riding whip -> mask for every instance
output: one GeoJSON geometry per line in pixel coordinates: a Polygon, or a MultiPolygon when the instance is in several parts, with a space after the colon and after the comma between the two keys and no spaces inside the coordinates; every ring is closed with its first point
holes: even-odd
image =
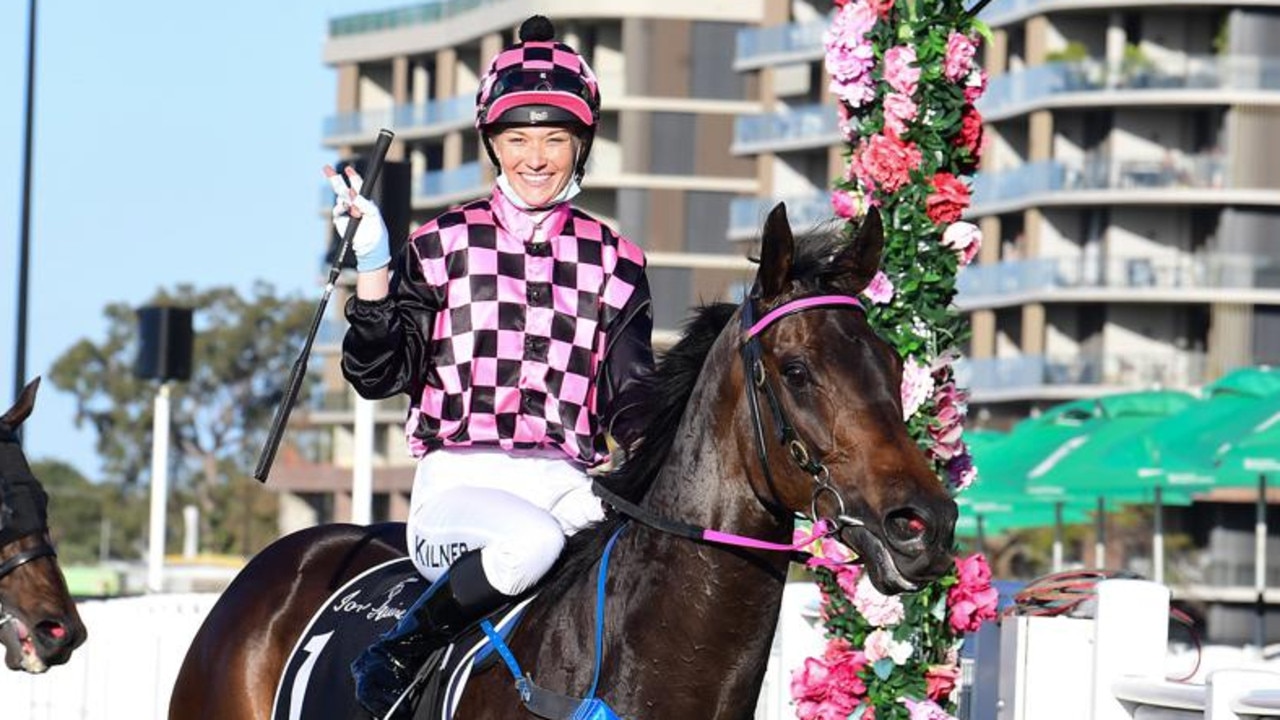
{"type": "MultiPolygon", "coordinates": [[[[313,317],[306,340],[294,364],[281,401],[277,409],[253,475],[259,481],[266,482],[293,405],[300,390],[311,350],[327,305],[360,222],[361,218],[352,216],[349,220],[325,286],[322,297],[313,317]]],[[[379,176],[384,160],[395,134],[384,128],[379,131],[360,191],[361,196],[368,197],[379,176]]]]}

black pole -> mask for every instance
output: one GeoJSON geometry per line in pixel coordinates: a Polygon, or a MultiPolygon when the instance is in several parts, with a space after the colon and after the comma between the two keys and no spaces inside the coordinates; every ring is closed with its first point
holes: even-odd
{"type": "Polygon", "coordinates": [[[19,244],[17,315],[16,330],[13,397],[16,401],[26,383],[26,357],[29,277],[32,169],[36,32],[36,0],[30,0],[25,106],[24,149],[22,169],[21,212],[19,244]]]}
{"type": "Polygon", "coordinates": [[[1255,642],[1260,652],[1265,649],[1267,640],[1266,621],[1267,604],[1266,600],[1267,578],[1267,556],[1266,552],[1267,534],[1267,511],[1268,505],[1266,496],[1267,480],[1265,473],[1258,475],[1258,497],[1255,509],[1256,515],[1255,534],[1255,588],[1256,592],[1255,609],[1255,642]]]}

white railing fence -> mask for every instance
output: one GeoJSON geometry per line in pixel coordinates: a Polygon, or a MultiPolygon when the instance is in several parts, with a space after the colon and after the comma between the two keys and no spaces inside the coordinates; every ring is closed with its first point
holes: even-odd
{"type": "MultiPolygon", "coordinates": [[[[978,681],[966,720],[1257,720],[1280,717],[1280,664],[1260,665],[1205,655],[1206,666],[1191,682],[1170,682],[1165,674],[1184,674],[1190,663],[1167,652],[1168,588],[1142,580],[1107,580],[1097,586],[1098,604],[1094,618],[1012,617],[983,635],[997,641],[978,645],[977,663],[965,675],[978,681]]],[[[192,637],[217,597],[213,594],[168,594],[79,603],[90,637],[67,664],[38,676],[0,670],[0,718],[28,720],[165,720],[171,688],[192,637]]],[[[795,717],[789,693],[791,672],[823,649],[822,627],[813,615],[818,589],[811,582],[787,584],[776,637],[754,720],[789,720],[795,717]]]]}
{"type": "Polygon", "coordinates": [[[27,720],[162,720],[166,718],[170,691],[191,640],[217,596],[213,594],[156,595],[77,603],[89,637],[68,663],[37,676],[0,669],[0,717],[27,720]]]}

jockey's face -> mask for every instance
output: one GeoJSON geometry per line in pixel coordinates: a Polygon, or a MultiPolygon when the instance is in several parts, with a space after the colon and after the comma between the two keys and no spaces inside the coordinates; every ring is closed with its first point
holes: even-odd
{"type": "Polygon", "coordinates": [[[548,126],[530,126],[505,129],[492,137],[492,144],[502,170],[511,186],[523,201],[534,207],[544,206],[557,196],[568,184],[573,173],[577,140],[571,132],[563,128],[548,126]]]}

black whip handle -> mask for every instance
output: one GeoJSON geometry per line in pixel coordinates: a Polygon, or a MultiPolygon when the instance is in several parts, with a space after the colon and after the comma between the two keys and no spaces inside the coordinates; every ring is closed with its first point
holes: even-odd
{"type": "MultiPolygon", "coordinates": [[[[360,217],[350,217],[321,299],[313,316],[310,328],[302,349],[294,364],[281,401],[277,408],[265,442],[259,456],[253,477],[265,483],[273,463],[293,406],[299,394],[313,344],[323,318],[324,312],[359,224],[360,217]]],[[[361,196],[368,197],[378,178],[386,155],[395,134],[384,128],[379,131],[360,192],[361,196]]]]}

